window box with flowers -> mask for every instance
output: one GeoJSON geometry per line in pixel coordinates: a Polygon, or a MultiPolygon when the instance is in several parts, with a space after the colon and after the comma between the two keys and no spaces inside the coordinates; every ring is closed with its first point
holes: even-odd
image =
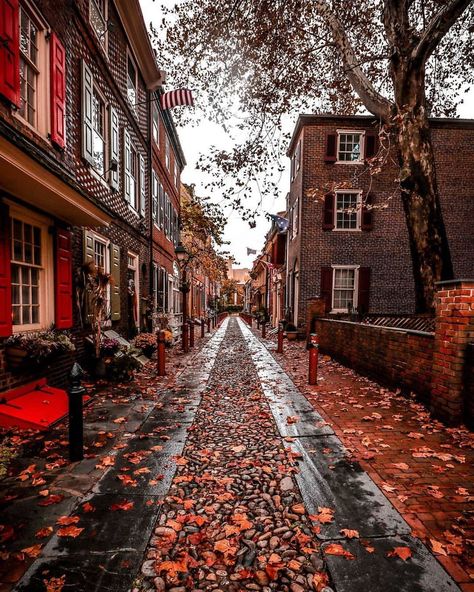
{"type": "Polygon", "coordinates": [[[16,333],[10,336],[5,342],[5,355],[7,364],[10,370],[21,370],[27,366],[31,369],[31,366],[38,367],[45,364],[49,364],[53,360],[62,354],[66,354],[75,351],[75,347],[68,333],[54,330],[48,330],[46,331],[16,333]]]}

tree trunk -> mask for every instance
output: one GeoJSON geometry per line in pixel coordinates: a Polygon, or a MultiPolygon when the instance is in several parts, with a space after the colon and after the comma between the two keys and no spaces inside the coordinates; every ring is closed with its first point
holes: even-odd
{"type": "Polygon", "coordinates": [[[400,182],[401,196],[408,230],[415,285],[416,303],[416,313],[433,312],[436,282],[453,278],[453,271],[449,247],[442,215],[436,176],[435,164],[429,124],[424,97],[424,69],[401,69],[397,72],[391,71],[395,87],[396,105],[392,122],[400,168],[400,182]]]}

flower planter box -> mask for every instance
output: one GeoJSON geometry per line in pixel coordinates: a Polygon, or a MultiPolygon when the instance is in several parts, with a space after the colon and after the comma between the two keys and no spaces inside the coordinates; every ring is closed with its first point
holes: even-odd
{"type": "Polygon", "coordinates": [[[21,368],[25,363],[28,357],[28,352],[24,349],[19,347],[13,346],[7,346],[5,349],[5,357],[7,365],[10,370],[17,370],[21,368]]]}

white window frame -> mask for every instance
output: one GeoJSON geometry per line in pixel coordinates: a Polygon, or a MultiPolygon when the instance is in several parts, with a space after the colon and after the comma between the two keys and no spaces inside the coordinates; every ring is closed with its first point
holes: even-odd
{"type": "Polygon", "coordinates": [[[338,232],[360,232],[362,223],[362,190],[357,190],[346,189],[342,190],[336,190],[334,198],[334,217],[333,222],[334,226],[333,231],[338,232]],[[337,201],[338,195],[342,194],[357,194],[356,215],[356,228],[341,228],[337,227],[337,212],[338,214],[337,201]]]}
{"type": "MultiPolygon", "coordinates": [[[[39,227],[41,230],[41,242],[42,258],[41,265],[37,267],[40,271],[39,310],[40,311],[39,322],[34,324],[13,325],[12,332],[17,333],[31,331],[36,331],[48,328],[54,321],[55,298],[50,296],[54,293],[54,279],[53,275],[54,265],[53,242],[49,230],[53,221],[28,210],[17,206],[16,204],[9,203],[10,209],[10,218],[39,227]]],[[[12,250],[10,261],[10,266],[15,263],[12,250]]],[[[22,266],[22,261],[17,263],[22,266]]]]}
{"type": "MultiPolygon", "coordinates": [[[[36,117],[34,123],[30,123],[27,118],[20,114],[20,110],[12,110],[13,116],[21,120],[22,124],[28,127],[38,134],[44,139],[49,142],[48,135],[51,129],[50,108],[50,59],[49,36],[50,31],[49,27],[33,4],[27,0],[23,0],[20,4],[19,27],[21,27],[21,11],[24,10],[37,29],[37,40],[38,60],[35,68],[36,72],[35,105],[36,117]]],[[[22,57],[22,53],[20,48],[19,54],[21,62],[22,57]]],[[[21,31],[19,39],[21,43],[21,31]]]]}
{"type": "MultiPolygon", "coordinates": [[[[137,316],[135,320],[135,324],[138,328],[140,324],[140,278],[139,255],[131,251],[127,251],[127,270],[131,269],[134,271],[136,280],[135,283],[136,298],[137,304],[137,316]],[[130,260],[134,261],[131,265],[130,260]]],[[[128,277],[127,279],[127,290],[128,288],[128,277]]]]}
{"type": "Polygon", "coordinates": [[[343,164],[347,165],[362,164],[364,163],[365,143],[365,130],[349,129],[338,129],[337,132],[336,158],[336,164],[343,164]],[[358,160],[347,161],[343,160],[339,160],[340,144],[340,138],[342,134],[356,134],[360,135],[360,154],[358,160]]]}
{"type": "Polygon", "coordinates": [[[331,302],[331,313],[347,313],[349,309],[336,309],[334,306],[335,286],[336,270],[346,269],[350,270],[354,270],[354,286],[353,290],[354,294],[353,299],[353,309],[357,308],[358,304],[358,296],[359,274],[360,265],[332,265],[332,279],[331,302]]]}
{"type": "MultiPolygon", "coordinates": [[[[108,167],[108,159],[109,147],[108,138],[109,134],[108,125],[108,121],[109,105],[104,95],[98,86],[94,83],[93,88],[93,94],[92,101],[94,102],[94,94],[96,94],[101,101],[104,107],[103,112],[103,135],[102,139],[104,144],[103,150],[104,156],[103,166],[104,170],[102,174],[96,167],[95,164],[91,165],[91,170],[99,180],[100,179],[104,184],[108,185],[105,177],[108,167]]],[[[97,133],[99,135],[94,126],[94,115],[93,117],[93,134],[97,133]]],[[[94,142],[94,134],[92,140],[94,142]]],[[[94,103],[93,107],[94,110],[94,103]]]]}

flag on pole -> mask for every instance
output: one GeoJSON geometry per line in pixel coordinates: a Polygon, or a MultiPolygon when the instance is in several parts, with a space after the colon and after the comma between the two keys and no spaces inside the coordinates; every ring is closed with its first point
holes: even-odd
{"type": "Polygon", "coordinates": [[[287,231],[289,227],[289,220],[283,217],[277,215],[269,214],[272,220],[276,225],[280,233],[283,233],[287,231]]]}
{"type": "Polygon", "coordinates": [[[160,99],[160,103],[163,110],[171,109],[177,106],[181,106],[186,105],[193,106],[194,102],[191,90],[187,89],[175,89],[177,90],[168,91],[161,95],[160,99]]]}
{"type": "Polygon", "coordinates": [[[250,255],[256,255],[257,253],[257,251],[253,249],[247,247],[247,256],[250,255]]]}

